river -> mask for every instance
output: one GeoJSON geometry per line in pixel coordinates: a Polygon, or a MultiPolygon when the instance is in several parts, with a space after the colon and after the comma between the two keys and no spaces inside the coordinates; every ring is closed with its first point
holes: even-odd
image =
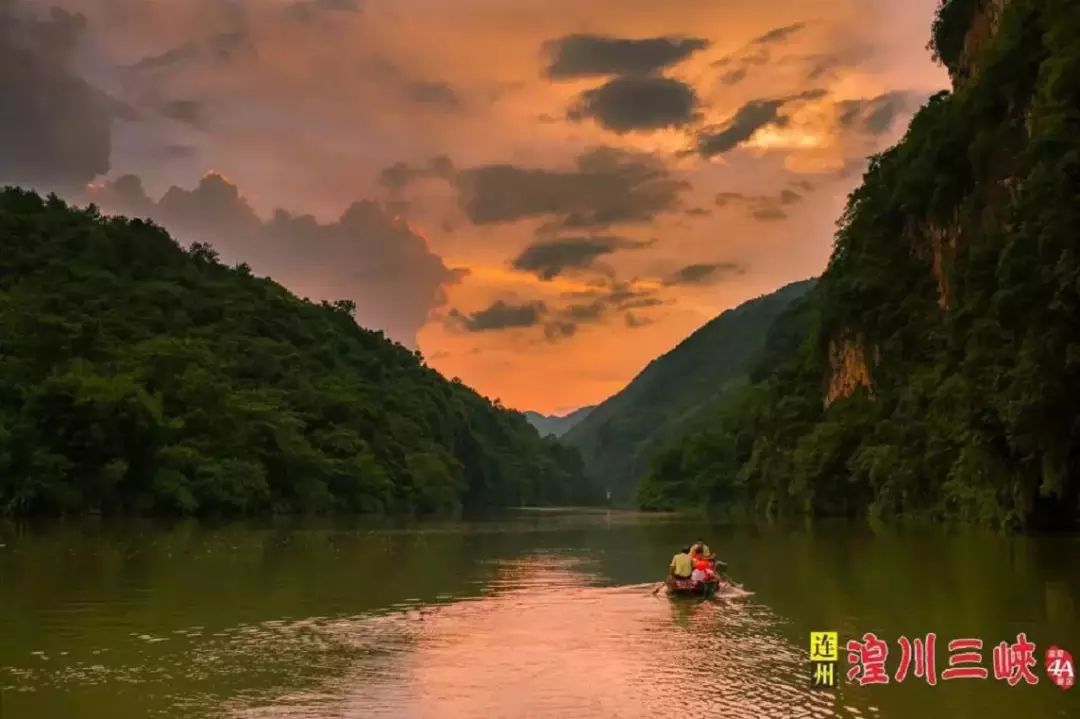
{"type": "Polygon", "coordinates": [[[617,512],[523,511],[481,521],[372,524],[353,520],[286,520],[218,526],[86,523],[0,529],[0,715],[5,719],[115,719],[125,717],[347,718],[648,717],[1080,717],[1080,687],[1063,692],[1048,680],[1042,654],[1053,643],[1080,657],[1080,536],[1005,536],[967,529],[872,527],[864,523],[799,523],[744,527],[714,526],[676,517],[617,512]],[[945,643],[954,638],[984,639],[984,666],[992,668],[991,647],[1022,632],[1036,644],[1038,685],[974,679],[928,682],[912,676],[884,685],[860,686],[845,679],[847,653],[840,648],[838,689],[811,689],[808,649],[811,630],[836,630],[842,643],[871,631],[889,643],[888,672],[896,673],[900,638],[937,633],[937,673],[949,665],[945,643]],[[674,601],[652,591],[677,547],[701,535],[729,565],[729,573],[755,594],[739,602],[674,601]]]}

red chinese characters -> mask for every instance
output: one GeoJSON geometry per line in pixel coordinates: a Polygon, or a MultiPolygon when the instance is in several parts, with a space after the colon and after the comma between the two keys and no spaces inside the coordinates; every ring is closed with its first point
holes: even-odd
{"type": "Polygon", "coordinates": [[[901,656],[900,663],[894,678],[898,682],[904,681],[914,662],[914,676],[923,677],[930,686],[936,685],[937,679],[935,658],[936,640],[936,634],[932,632],[927,634],[925,640],[916,637],[913,643],[905,636],[901,636],[898,640],[901,650],[901,656]]]}
{"type": "Polygon", "coordinates": [[[1034,656],[1035,644],[1027,640],[1025,633],[1018,633],[1016,642],[1010,645],[1003,641],[993,649],[994,678],[1000,680],[1006,680],[1010,686],[1015,686],[1022,680],[1030,684],[1038,684],[1038,678],[1030,669],[1038,664],[1034,656]]]}
{"type": "Polygon", "coordinates": [[[983,646],[982,640],[975,638],[952,639],[948,645],[948,649],[951,654],[949,661],[949,667],[942,672],[941,676],[942,680],[947,680],[967,678],[986,679],[990,673],[985,667],[979,666],[982,661],[981,651],[983,646]]]}
{"type": "Polygon", "coordinates": [[[856,640],[849,640],[846,646],[848,653],[847,662],[852,665],[847,674],[848,681],[857,681],[860,685],[877,684],[887,684],[890,679],[885,667],[888,651],[888,646],[886,642],[879,639],[873,632],[866,632],[861,642],[856,640]]]}

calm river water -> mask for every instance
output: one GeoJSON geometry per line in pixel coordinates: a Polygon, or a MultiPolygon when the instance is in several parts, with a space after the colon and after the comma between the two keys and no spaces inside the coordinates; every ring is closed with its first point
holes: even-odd
{"type": "Polygon", "coordinates": [[[1044,650],[1055,643],[1080,658],[1080,536],[1004,537],[971,530],[872,528],[864,524],[811,524],[721,528],[670,517],[613,512],[525,511],[485,521],[374,527],[350,522],[290,522],[209,527],[198,524],[0,528],[0,715],[5,719],[164,717],[311,718],[684,717],[1080,717],[1080,686],[1064,692],[1051,684],[1043,667],[1044,650]],[[974,679],[941,681],[934,687],[911,675],[901,683],[861,687],[843,680],[838,690],[810,690],[808,643],[810,630],[837,630],[843,643],[870,630],[889,642],[888,672],[897,670],[900,636],[938,635],[937,672],[948,666],[948,639],[983,638],[985,667],[992,668],[991,647],[1024,631],[1036,645],[1038,685],[974,679]],[[675,549],[701,534],[754,595],[738,604],[674,601],[651,592],[675,549]]]}

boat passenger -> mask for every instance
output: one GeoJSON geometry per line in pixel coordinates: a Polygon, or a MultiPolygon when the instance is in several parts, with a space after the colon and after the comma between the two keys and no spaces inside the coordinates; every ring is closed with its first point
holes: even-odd
{"type": "Polygon", "coordinates": [[[695,558],[695,561],[700,558],[707,558],[711,556],[711,552],[708,546],[700,537],[692,546],[690,552],[691,556],[695,558]]]}
{"type": "Polygon", "coordinates": [[[695,582],[706,582],[710,580],[711,569],[709,563],[703,559],[697,561],[694,569],[690,578],[695,582]]]}
{"type": "Polygon", "coordinates": [[[684,548],[672,558],[669,568],[671,575],[676,578],[687,579],[692,575],[693,569],[693,561],[690,556],[690,546],[684,548]]]}

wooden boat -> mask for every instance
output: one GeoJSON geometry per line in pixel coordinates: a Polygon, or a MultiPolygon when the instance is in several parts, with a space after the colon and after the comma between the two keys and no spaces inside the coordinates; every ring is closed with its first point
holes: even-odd
{"type": "Polygon", "coordinates": [[[668,595],[676,597],[693,597],[708,598],[715,595],[720,585],[720,580],[718,577],[706,582],[696,582],[690,579],[670,578],[667,582],[668,595]]]}

